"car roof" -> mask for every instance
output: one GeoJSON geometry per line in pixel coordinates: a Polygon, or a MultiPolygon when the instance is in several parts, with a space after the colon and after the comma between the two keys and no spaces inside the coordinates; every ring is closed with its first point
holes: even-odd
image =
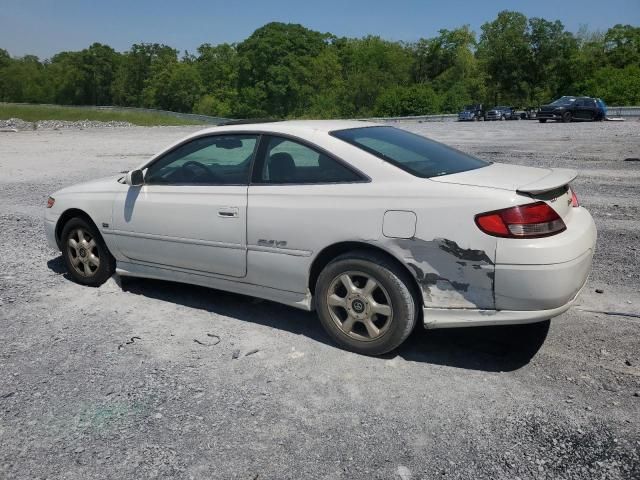
{"type": "Polygon", "coordinates": [[[241,131],[245,132],[250,131],[273,133],[285,133],[295,134],[319,132],[326,133],[337,130],[341,130],[353,128],[359,128],[382,125],[374,122],[355,120],[289,120],[287,121],[278,121],[258,123],[251,122],[243,123],[239,122],[227,125],[223,125],[212,127],[197,132],[193,135],[201,135],[209,133],[219,133],[241,131]]]}

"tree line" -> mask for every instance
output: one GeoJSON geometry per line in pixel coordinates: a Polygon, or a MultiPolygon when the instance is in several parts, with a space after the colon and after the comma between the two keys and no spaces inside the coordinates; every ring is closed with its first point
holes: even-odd
{"type": "Polygon", "coordinates": [[[73,105],[113,105],[143,107],[235,118],[270,117],[353,117],[414,115],[457,112],[464,104],[477,103],[537,106],[562,95],[588,95],[602,98],[610,105],[640,105],[640,27],[616,24],[605,32],[567,31],[561,22],[527,17],[519,12],[503,11],[492,21],[483,24],[478,36],[467,25],[451,30],[442,29],[437,36],[410,43],[389,41],[376,36],[346,38],[312,30],[296,24],[270,23],[258,29],[245,40],[236,44],[202,45],[193,53],[179,54],[178,50],[163,44],[135,44],[123,54],[106,45],[96,43],[81,51],[61,52],[46,60],[30,55],[13,59],[6,50],[0,49],[0,101],[73,105]]]}

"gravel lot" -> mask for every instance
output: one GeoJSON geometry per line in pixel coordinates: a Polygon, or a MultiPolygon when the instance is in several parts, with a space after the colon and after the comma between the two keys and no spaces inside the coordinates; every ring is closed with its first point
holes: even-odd
{"type": "Polygon", "coordinates": [[[527,338],[512,327],[416,332],[399,351],[384,358],[366,358],[333,347],[312,314],[234,294],[165,282],[127,279],[94,289],[79,286],[67,279],[59,253],[46,248],[41,222],[47,195],[62,186],[128,169],[195,128],[181,127],[40,130],[0,133],[0,479],[64,478],[369,479],[631,479],[640,477],[640,317],[605,314],[598,311],[640,314],[640,162],[623,159],[640,157],[640,123],[544,124],[521,121],[490,123],[404,123],[400,125],[493,161],[578,168],[577,193],[596,219],[600,234],[592,276],[576,307],[527,338]]]}

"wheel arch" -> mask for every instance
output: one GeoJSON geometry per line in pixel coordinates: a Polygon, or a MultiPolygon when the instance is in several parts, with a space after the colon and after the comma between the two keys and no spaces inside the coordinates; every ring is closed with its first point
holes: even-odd
{"type": "Polygon", "coordinates": [[[69,208],[62,213],[58,219],[56,224],[55,231],[55,238],[59,248],[61,248],[60,244],[62,231],[66,223],[73,218],[81,218],[89,222],[96,230],[99,234],[100,231],[95,223],[89,214],[82,210],[77,208],[69,208]]]}
{"type": "Polygon", "coordinates": [[[419,305],[424,305],[424,296],[416,278],[414,273],[403,262],[390,252],[382,247],[365,242],[359,241],[343,241],[327,246],[318,253],[313,260],[309,269],[308,284],[309,291],[314,295],[317,279],[322,271],[332,260],[341,255],[354,251],[365,251],[376,253],[385,257],[406,273],[410,279],[411,284],[409,287],[419,305]]]}

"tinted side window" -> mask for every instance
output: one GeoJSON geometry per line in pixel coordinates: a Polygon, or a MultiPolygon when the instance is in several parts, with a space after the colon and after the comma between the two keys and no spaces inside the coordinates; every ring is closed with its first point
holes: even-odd
{"type": "Polygon", "coordinates": [[[198,138],[186,143],[166,154],[151,165],[148,169],[145,176],[145,184],[167,184],[171,185],[188,184],[213,185],[242,185],[248,183],[249,172],[257,140],[257,135],[219,135],[198,138]]]}
{"type": "Polygon", "coordinates": [[[286,184],[317,183],[335,183],[354,182],[362,180],[358,174],[336,160],[307,146],[292,140],[276,137],[266,137],[267,144],[264,155],[264,162],[258,176],[254,177],[257,183],[286,184]]]}

